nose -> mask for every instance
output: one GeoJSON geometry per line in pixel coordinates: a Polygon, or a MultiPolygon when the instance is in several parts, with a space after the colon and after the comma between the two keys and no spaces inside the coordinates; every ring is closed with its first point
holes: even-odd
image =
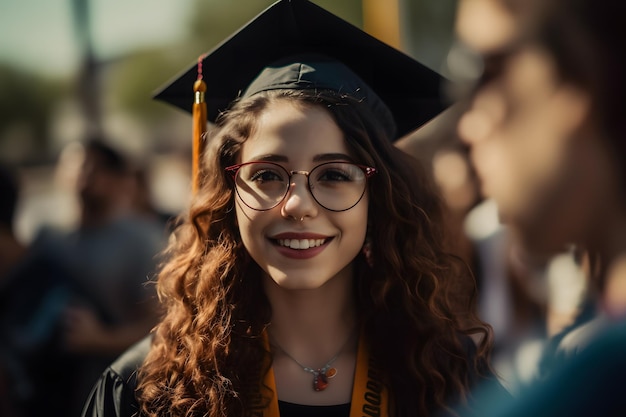
{"type": "Polygon", "coordinates": [[[306,217],[315,217],[318,213],[318,204],[314,199],[309,189],[307,176],[302,175],[292,177],[289,188],[281,207],[281,214],[286,218],[304,219],[306,217]]]}

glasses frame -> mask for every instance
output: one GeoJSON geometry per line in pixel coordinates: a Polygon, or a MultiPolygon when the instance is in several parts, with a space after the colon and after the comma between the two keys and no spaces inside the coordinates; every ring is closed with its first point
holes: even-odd
{"type": "Polygon", "coordinates": [[[266,161],[249,161],[244,163],[229,166],[224,169],[231,177],[234,183],[235,191],[244,205],[255,211],[268,211],[280,205],[285,199],[289,193],[292,177],[297,174],[306,176],[307,180],[307,188],[314,201],[323,208],[332,212],[341,212],[349,210],[358,204],[361,200],[367,189],[367,180],[378,172],[376,168],[346,161],[333,161],[325,162],[315,166],[310,171],[298,170],[289,170],[276,162],[266,161]],[[319,202],[313,193],[310,182],[310,173],[320,167],[326,165],[339,163],[348,164],[357,167],[362,170],[365,176],[366,184],[360,197],[355,203],[346,209],[336,210],[328,208],[319,202]],[[254,208],[247,204],[240,194],[237,186],[236,177],[241,167],[255,163],[268,164],[276,166],[288,173],[289,183],[282,198],[276,202],[273,206],[263,209],[254,208]]]}

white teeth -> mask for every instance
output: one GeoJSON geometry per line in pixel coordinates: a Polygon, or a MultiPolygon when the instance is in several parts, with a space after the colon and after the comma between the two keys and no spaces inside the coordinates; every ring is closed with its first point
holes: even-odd
{"type": "Polygon", "coordinates": [[[325,242],[325,239],[278,239],[278,243],[282,246],[288,247],[292,249],[307,249],[320,246],[325,242]]]}

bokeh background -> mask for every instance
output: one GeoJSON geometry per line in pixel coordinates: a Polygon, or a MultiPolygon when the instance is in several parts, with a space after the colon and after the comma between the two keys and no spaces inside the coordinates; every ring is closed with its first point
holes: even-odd
{"type": "MultiPolygon", "coordinates": [[[[91,136],[102,136],[131,155],[147,171],[152,201],[159,210],[176,213],[186,205],[189,192],[189,172],[191,119],[183,112],[151,99],[154,91],[272,3],[267,0],[0,0],[0,160],[17,168],[22,183],[15,228],[18,238],[27,245],[43,225],[70,229],[77,221],[78,209],[74,191],[74,182],[81,155],[81,143],[91,136]]],[[[414,57],[433,69],[442,70],[452,38],[456,0],[313,0],[319,5],[414,57]]]]}
{"type": "MultiPolygon", "coordinates": [[[[16,169],[21,184],[14,229],[19,242],[26,247],[45,229],[74,230],[81,216],[75,185],[83,157],[83,145],[90,137],[100,137],[131,156],[146,175],[149,198],[158,213],[177,214],[186,206],[190,195],[191,117],[178,109],[152,99],[153,93],[274,2],[274,0],[0,0],[0,162],[16,169]]],[[[473,268],[478,286],[478,315],[493,327],[495,336],[494,366],[508,387],[514,390],[519,381],[529,381],[536,372],[546,336],[558,333],[577,314],[586,290],[586,281],[571,253],[559,254],[547,267],[517,262],[521,258],[511,244],[509,231],[499,222],[496,204],[482,198],[464,146],[456,139],[456,106],[396,144],[420,159],[429,168],[446,204],[449,249],[473,268]]],[[[311,0],[317,4],[411,56],[453,81],[459,97],[481,71],[455,40],[457,0],[311,0]]],[[[500,27],[484,13],[466,6],[467,31],[490,43],[500,27]]],[[[494,2],[473,0],[461,4],[477,6],[494,2]]]]}

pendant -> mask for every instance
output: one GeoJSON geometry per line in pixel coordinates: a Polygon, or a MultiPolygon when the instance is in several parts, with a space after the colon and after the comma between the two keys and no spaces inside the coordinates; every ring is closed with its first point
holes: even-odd
{"type": "Polygon", "coordinates": [[[316,392],[322,391],[326,389],[328,385],[328,380],[336,375],[337,372],[335,368],[330,368],[326,370],[320,369],[314,373],[313,388],[316,392]]]}

